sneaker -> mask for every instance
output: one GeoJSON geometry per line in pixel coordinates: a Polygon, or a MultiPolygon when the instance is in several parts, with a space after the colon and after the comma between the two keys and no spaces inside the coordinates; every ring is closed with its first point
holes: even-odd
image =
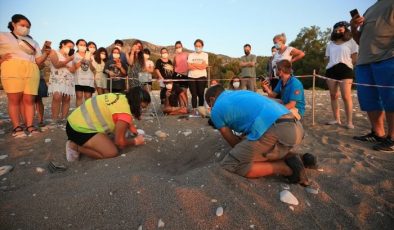
{"type": "Polygon", "coordinates": [[[394,141],[390,139],[392,138],[391,137],[387,137],[385,140],[380,143],[373,146],[373,149],[377,151],[390,153],[394,153],[394,141]]]}
{"type": "Polygon", "coordinates": [[[79,152],[76,151],[72,149],[70,145],[71,143],[71,142],[69,139],[66,143],[66,157],[67,161],[72,162],[73,162],[79,159],[79,152]]]}
{"type": "Polygon", "coordinates": [[[373,142],[371,143],[381,142],[385,140],[385,138],[377,136],[373,131],[365,135],[361,136],[353,136],[353,139],[364,142],[373,142]]]}

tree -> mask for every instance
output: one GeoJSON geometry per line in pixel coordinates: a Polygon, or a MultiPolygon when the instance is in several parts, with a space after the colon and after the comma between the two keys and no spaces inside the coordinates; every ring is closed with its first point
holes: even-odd
{"type": "MultiPolygon", "coordinates": [[[[318,26],[312,26],[309,28],[303,27],[300,32],[297,36],[295,40],[288,44],[305,52],[305,57],[298,62],[294,63],[293,68],[295,71],[295,75],[308,75],[312,74],[314,69],[319,74],[325,74],[325,50],[331,33],[331,29],[327,29],[323,33],[318,26]]],[[[304,85],[304,88],[310,88],[312,85],[312,78],[302,78],[301,80],[304,85]]],[[[320,78],[317,82],[317,86],[322,88],[326,87],[325,81],[320,78]]]]}

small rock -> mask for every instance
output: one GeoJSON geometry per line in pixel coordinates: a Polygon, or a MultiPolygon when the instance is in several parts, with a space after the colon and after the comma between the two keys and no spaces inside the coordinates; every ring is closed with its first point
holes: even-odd
{"type": "Polygon", "coordinates": [[[138,228],[138,230],[143,230],[143,228],[141,224],[138,228]]]}
{"type": "Polygon", "coordinates": [[[145,131],[141,129],[137,129],[138,136],[139,135],[145,135],[145,131]]]}
{"type": "Polygon", "coordinates": [[[311,205],[309,201],[306,201],[306,203],[310,208],[311,206],[311,205]]]}
{"type": "Polygon", "coordinates": [[[9,172],[13,169],[13,166],[7,165],[3,166],[1,166],[0,169],[0,176],[4,175],[9,172]]]}
{"type": "Polygon", "coordinates": [[[282,189],[286,190],[290,190],[290,186],[287,184],[281,184],[282,189]]]}
{"type": "Polygon", "coordinates": [[[35,171],[38,173],[42,173],[46,170],[40,167],[36,167],[35,171]]]}
{"type": "Polygon", "coordinates": [[[220,217],[221,216],[222,216],[224,212],[223,207],[218,207],[216,210],[216,216],[220,217]]]}
{"type": "Polygon", "coordinates": [[[188,129],[185,131],[181,133],[186,137],[192,134],[192,130],[188,129]]]}
{"type": "Polygon", "coordinates": [[[31,195],[34,197],[37,195],[35,193],[31,195]]]}
{"type": "Polygon", "coordinates": [[[18,163],[20,164],[18,165],[25,165],[27,163],[23,161],[18,163]]]}
{"type": "Polygon", "coordinates": [[[108,164],[103,165],[106,167],[108,167],[108,164]]]}
{"type": "Polygon", "coordinates": [[[287,203],[293,205],[298,205],[299,203],[299,202],[295,196],[289,191],[287,190],[282,190],[284,191],[280,192],[280,200],[285,203],[287,203]]]}
{"type": "Polygon", "coordinates": [[[254,226],[253,224],[249,226],[252,230],[253,229],[255,228],[255,224],[254,226]]]}
{"type": "Polygon", "coordinates": [[[3,178],[2,181],[6,181],[7,179],[8,178],[3,178]]]}
{"type": "Polygon", "coordinates": [[[213,203],[216,203],[218,201],[215,199],[211,199],[212,204],[213,203]]]}
{"type": "Polygon", "coordinates": [[[51,141],[51,139],[49,138],[47,138],[43,141],[46,143],[52,142],[51,141]]]}
{"type": "Polygon", "coordinates": [[[45,221],[47,219],[49,218],[46,216],[44,216],[45,221]]]}
{"type": "Polygon", "coordinates": [[[314,194],[318,194],[318,189],[315,189],[311,187],[306,187],[305,190],[309,193],[314,194]]]}
{"type": "Polygon", "coordinates": [[[160,166],[160,163],[157,163],[157,166],[160,166]]]}
{"type": "Polygon", "coordinates": [[[379,211],[377,212],[376,213],[383,217],[384,215],[382,212],[379,211]]]}
{"type": "Polygon", "coordinates": [[[160,219],[159,218],[158,224],[158,228],[163,228],[165,225],[165,223],[160,219]]]}
{"type": "Polygon", "coordinates": [[[112,196],[114,194],[111,192],[109,192],[109,195],[112,196]]]}
{"type": "Polygon", "coordinates": [[[8,155],[4,154],[6,155],[0,155],[0,160],[2,160],[8,157],[8,155]]]}
{"type": "Polygon", "coordinates": [[[121,154],[122,157],[126,157],[126,154],[121,154]]]}
{"type": "Polygon", "coordinates": [[[155,132],[155,135],[160,138],[166,138],[168,135],[164,132],[160,130],[159,130],[155,132]]]}
{"type": "Polygon", "coordinates": [[[215,155],[218,159],[221,155],[221,152],[216,152],[215,155]]]}
{"type": "Polygon", "coordinates": [[[194,148],[198,148],[200,146],[196,145],[195,144],[194,148]]]}
{"type": "Polygon", "coordinates": [[[6,132],[2,129],[0,129],[0,135],[6,134],[4,133],[6,132]]]}

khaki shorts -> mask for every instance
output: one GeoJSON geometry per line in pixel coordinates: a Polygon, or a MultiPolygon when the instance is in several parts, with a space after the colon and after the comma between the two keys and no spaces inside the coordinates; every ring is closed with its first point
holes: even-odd
{"type": "Polygon", "coordinates": [[[33,95],[37,95],[40,78],[40,73],[37,65],[31,62],[23,60],[13,59],[6,61],[1,64],[1,79],[4,90],[7,93],[19,93],[23,92],[25,94],[33,95]]]}
{"type": "Polygon", "coordinates": [[[282,159],[287,155],[292,148],[301,143],[304,137],[304,131],[302,125],[299,121],[287,121],[273,124],[264,134],[259,140],[255,141],[244,140],[239,143],[232,149],[230,151],[221,162],[221,166],[228,171],[244,176],[249,172],[253,162],[270,161],[274,161],[282,159]]]}

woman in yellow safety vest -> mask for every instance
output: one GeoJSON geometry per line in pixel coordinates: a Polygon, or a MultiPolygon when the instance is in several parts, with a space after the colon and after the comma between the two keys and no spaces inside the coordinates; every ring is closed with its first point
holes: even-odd
{"type": "Polygon", "coordinates": [[[140,120],[142,108],[146,108],[151,101],[149,93],[140,87],[134,87],[129,89],[125,95],[113,93],[98,95],[87,100],[79,107],[72,112],[67,120],[66,131],[68,138],[66,145],[66,156],[68,161],[74,161],[78,159],[80,153],[96,159],[111,158],[118,155],[118,151],[117,146],[121,149],[127,146],[135,145],[135,146],[144,144],[144,137],[138,134],[137,130],[133,122],[132,116],[140,120]],[[126,133],[129,129],[136,137],[132,139],[126,139],[126,133]],[[113,141],[108,137],[107,133],[114,133],[114,139],[113,141]]]}

